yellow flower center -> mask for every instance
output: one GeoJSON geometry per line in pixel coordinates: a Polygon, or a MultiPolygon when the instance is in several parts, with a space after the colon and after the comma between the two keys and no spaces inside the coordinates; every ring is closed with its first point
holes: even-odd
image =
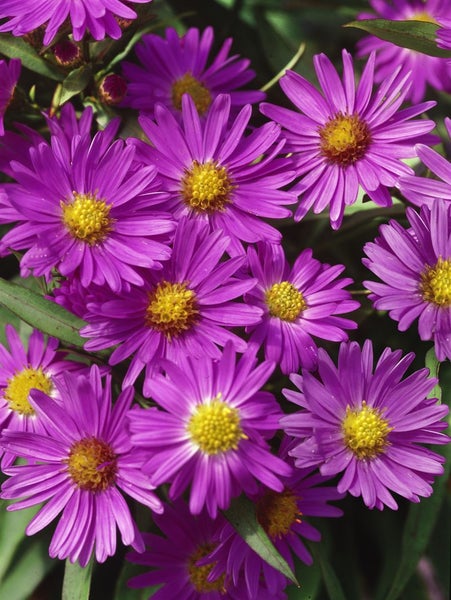
{"type": "Polygon", "coordinates": [[[194,292],[188,288],[186,283],[172,283],[163,281],[158,284],[154,290],[149,293],[149,300],[145,316],[145,322],[147,326],[162,333],[170,340],[190,328],[195,324],[199,311],[197,307],[196,296],[194,292]]]}
{"type": "Polygon", "coordinates": [[[67,203],[62,201],[60,204],[62,211],[62,221],[72,237],[86,243],[91,246],[101,242],[106,238],[112,229],[113,220],[109,215],[111,208],[104,200],[97,199],[96,194],[79,194],[74,191],[72,200],[67,203]]]}
{"type": "Polygon", "coordinates": [[[364,156],[371,142],[371,137],[368,125],[363,121],[361,121],[358,115],[345,115],[338,113],[334,118],[329,120],[324,126],[319,129],[320,143],[320,151],[330,162],[345,167],[356,162],[364,156]]]}
{"type": "Polygon", "coordinates": [[[74,443],[71,447],[67,461],[69,474],[76,486],[83,490],[94,492],[99,492],[103,491],[112,485],[115,481],[117,470],[116,454],[109,444],[95,437],[88,437],[74,443]]]}
{"type": "Polygon", "coordinates": [[[425,301],[441,307],[447,307],[451,306],[451,260],[447,259],[443,260],[440,256],[435,266],[426,266],[421,275],[420,289],[422,296],[425,301]]]}
{"type": "Polygon", "coordinates": [[[292,526],[296,522],[300,522],[300,514],[297,504],[297,499],[291,490],[286,489],[282,492],[278,493],[273,491],[269,491],[258,501],[256,509],[257,520],[263,528],[270,538],[274,539],[282,537],[288,534],[292,526]]]}
{"type": "Polygon", "coordinates": [[[438,25],[439,25],[437,21],[429,14],[425,11],[421,11],[421,12],[416,13],[412,16],[407,18],[407,20],[419,21],[424,22],[432,23],[438,25]]]}
{"type": "Polygon", "coordinates": [[[187,426],[187,430],[193,443],[197,445],[203,453],[210,455],[214,455],[231,450],[236,450],[241,439],[247,438],[241,428],[239,411],[220,400],[221,393],[209,403],[197,405],[195,413],[191,417],[187,426]]]}
{"type": "Polygon", "coordinates": [[[181,193],[184,203],[194,211],[202,213],[206,212],[210,213],[225,210],[225,205],[231,202],[230,196],[233,188],[225,167],[221,167],[211,161],[205,163],[201,163],[194,161],[190,169],[185,172],[181,182],[181,193]]]}
{"type": "Polygon", "coordinates": [[[9,405],[10,409],[15,411],[24,416],[30,416],[36,414],[29,401],[29,393],[31,389],[37,389],[49,395],[53,389],[53,385],[51,379],[43,372],[42,368],[34,369],[29,367],[15,373],[10,379],[7,379],[7,385],[4,391],[4,396],[9,405]]]}
{"type": "Polygon", "coordinates": [[[269,310],[270,315],[286,321],[292,322],[296,320],[301,313],[308,307],[302,294],[294,285],[287,281],[274,284],[265,294],[265,300],[269,310]]]}
{"type": "Polygon", "coordinates": [[[225,581],[225,573],[213,581],[208,581],[208,577],[212,569],[216,563],[207,564],[198,567],[197,562],[209,554],[215,549],[216,545],[211,543],[206,543],[198,546],[196,549],[190,556],[188,560],[188,573],[190,582],[199,594],[213,592],[219,592],[220,596],[226,594],[225,581]]]}
{"type": "Polygon", "coordinates": [[[360,409],[352,409],[347,405],[346,414],[342,423],[342,430],[346,447],[353,452],[357,459],[361,460],[366,459],[371,459],[382,453],[388,444],[387,437],[389,433],[393,428],[389,426],[388,421],[381,416],[381,411],[374,408],[368,407],[364,400],[360,409]]]}
{"type": "Polygon", "coordinates": [[[182,96],[186,93],[190,95],[195,105],[198,112],[201,116],[207,111],[211,103],[212,99],[210,92],[205,86],[190,73],[187,73],[173,83],[171,97],[173,106],[180,111],[182,107],[182,96]]]}

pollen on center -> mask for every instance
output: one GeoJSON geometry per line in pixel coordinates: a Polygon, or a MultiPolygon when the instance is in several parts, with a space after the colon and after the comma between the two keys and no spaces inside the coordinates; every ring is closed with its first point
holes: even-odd
{"type": "Polygon", "coordinates": [[[103,491],[109,487],[115,482],[117,471],[117,456],[111,446],[104,441],[95,437],[86,437],[74,443],[70,449],[67,461],[69,475],[76,486],[83,490],[94,492],[99,492],[103,491]]]}
{"type": "Polygon", "coordinates": [[[4,391],[4,397],[8,404],[10,409],[24,416],[33,416],[35,412],[29,401],[29,394],[31,389],[38,389],[49,396],[53,389],[53,384],[49,376],[44,373],[41,367],[35,369],[31,367],[27,367],[16,372],[11,378],[7,379],[7,385],[4,391]]]}
{"type": "Polygon", "coordinates": [[[291,322],[295,321],[302,312],[307,308],[307,304],[301,292],[291,283],[287,281],[274,284],[265,292],[265,301],[268,307],[270,315],[278,318],[282,320],[291,322]]]}
{"type": "Polygon", "coordinates": [[[62,211],[62,220],[64,225],[72,237],[91,246],[103,242],[111,231],[113,226],[113,220],[110,216],[111,205],[107,204],[105,200],[98,199],[96,195],[90,193],[84,194],[73,192],[73,197],[69,202],[61,201],[60,204],[62,211]]]}
{"type": "Polygon", "coordinates": [[[443,259],[440,257],[434,266],[427,265],[421,274],[420,279],[420,291],[422,296],[425,301],[440,307],[447,307],[451,306],[451,259],[443,259]]]}
{"type": "Polygon", "coordinates": [[[270,538],[274,539],[282,537],[288,534],[291,529],[292,525],[296,522],[300,523],[300,514],[297,504],[297,498],[292,491],[287,488],[280,492],[276,492],[268,490],[257,503],[256,510],[256,515],[258,521],[270,538]]]}
{"type": "Polygon", "coordinates": [[[182,98],[185,93],[190,95],[200,116],[204,115],[210,106],[212,99],[211,94],[204,84],[197,79],[191,74],[191,73],[186,73],[172,84],[171,96],[172,103],[175,109],[180,111],[182,107],[182,98]]]}
{"type": "Polygon", "coordinates": [[[363,400],[361,408],[352,408],[348,405],[346,409],[346,413],[342,423],[342,430],[345,445],[359,460],[368,459],[372,459],[382,453],[388,445],[388,434],[394,429],[389,426],[389,422],[381,416],[381,411],[375,408],[368,407],[366,402],[363,400]]]}
{"type": "Polygon", "coordinates": [[[192,585],[199,594],[206,594],[210,592],[217,592],[221,595],[226,595],[225,580],[225,575],[223,574],[213,581],[209,581],[208,577],[212,569],[216,563],[214,562],[203,565],[197,565],[198,562],[212,552],[215,548],[216,544],[210,543],[206,543],[198,546],[189,557],[188,562],[188,573],[189,579],[192,585]]]}
{"type": "Polygon", "coordinates": [[[214,455],[231,450],[236,450],[241,439],[248,438],[243,432],[240,423],[240,415],[237,409],[220,400],[220,394],[209,403],[201,404],[197,406],[195,412],[191,417],[187,425],[187,430],[192,440],[200,449],[204,453],[210,455],[214,455]]]}
{"type": "Polygon", "coordinates": [[[147,326],[165,335],[170,340],[175,337],[188,330],[196,323],[199,314],[195,292],[188,288],[188,283],[173,283],[162,280],[149,294],[145,317],[145,322],[147,326]]]}
{"type": "Polygon", "coordinates": [[[371,142],[371,137],[370,130],[366,122],[361,120],[357,114],[345,115],[339,112],[335,117],[326,122],[326,124],[319,129],[320,143],[320,152],[324,156],[332,163],[345,167],[356,162],[365,155],[371,142]]]}
{"type": "Polygon", "coordinates": [[[218,165],[212,161],[201,163],[194,161],[190,169],[185,172],[181,182],[181,195],[185,204],[194,211],[200,213],[211,213],[225,210],[227,204],[231,202],[231,195],[233,187],[226,168],[218,165]]]}

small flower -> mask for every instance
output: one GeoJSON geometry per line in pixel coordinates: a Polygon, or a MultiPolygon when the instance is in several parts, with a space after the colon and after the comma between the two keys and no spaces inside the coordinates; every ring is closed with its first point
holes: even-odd
{"type": "Polygon", "coordinates": [[[380,237],[364,245],[364,251],[367,257],[363,259],[364,265],[383,281],[364,281],[364,286],[372,292],[369,297],[377,310],[389,310],[389,316],[397,322],[399,331],[406,331],[417,318],[420,338],[425,341],[433,339],[438,360],[451,359],[451,204],[437,198],[430,208],[422,205],[419,213],[411,208],[407,208],[407,218],[411,228],[406,230],[395,219],[379,228],[380,237]]]}
{"type": "Polygon", "coordinates": [[[5,132],[3,119],[6,111],[13,97],[15,89],[21,73],[21,63],[20,59],[12,59],[8,62],[4,60],[0,60],[0,136],[3,136],[5,132]]]}
{"type": "Polygon", "coordinates": [[[215,518],[219,509],[227,509],[231,500],[242,492],[252,493],[256,492],[256,481],[260,481],[273,490],[280,491],[284,488],[279,478],[291,474],[291,468],[281,459],[272,455],[266,440],[274,435],[282,412],[271,393],[259,391],[273,371],[274,363],[264,362],[258,366],[254,352],[246,352],[237,363],[233,344],[226,344],[220,360],[213,360],[208,357],[198,360],[187,358],[181,367],[167,361],[164,365],[166,375],[156,375],[151,382],[152,397],[161,408],[131,410],[129,418],[133,445],[147,452],[148,460],[143,468],[154,485],[170,482],[170,499],[178,498],[191,483],[189,506],[192,514],[199,514],[205,505],[211,517],[215,518]]]}
{"type": "Polygon", "coordinates": [[[57,63],[63,67],[72,69],[81,65],[83,61],[82,51],[80,45],[73,42],[67,38],[59,41],[52,48],[53,54],[57,63]]]}
{"type": "Polygon", "coordinates": [[[132,107],[153,117],[156,103],[162,103],[177,117],[181,117],[182,97],[185,93],[190,95],[200,116],[206,114],[217,95],[221,93],[230,94],[232,110],[236,111],[246,104],[252,104],[264,99],[265,94],[259,91],[240,89],[255,77],[255,72],[248,68],[250,60],[241,58],[237,55],[228,56],[233,40],[227,37],[213,61],[208,61],[214,40],[213,27],[207,27],[202,33],[196,28],[191,28],[181,37],[174,28],[167,28],[165,38],[154,34],[144,35],[136,47],[136,54],[142,66],[127,62],[123,62],[123,73],[129,83],[127,94],[123,105],[132,107]]]}
{"type": "Polygon", "coordinates": [[[114,106],[120,103],[123,99],[127,90],[127,84],[124,78],[119,75],[113,73],[105,76],[102,80],[99,86],[99,94],[101,101],[108,105],[114,106]]]}
{"type": "Polygon", "coordinates": [[[256,251],[252,246],[248,250],[248,258],[251,275],[257,279],[257,285],[245,295],[245,302],[262,308],[264,312],[263,321],[246,329],[251,335],[251,342],[259,345],[264,344],[266,359],[280,364],[281,371],[286,374],[297,371],[301,365],[310,370],[316,368],[317,356],[317,346],[312,336],[335,341],[344,341],[348,337],[344,330],[357,328],[357,323],[337,315],[356,310],[360,304],[352,300],[349,292],[343,289],[353,281],[348,278],[337,279],[344,269],[342,265],[331,266],[320,262],[313,258],[311,249],[304,250],[297,258],[292,268],[288,264],[281,246],[261,243],[256,251]]]}
{"type": "Polygon", "coordinates": [[[61,403],[56,403],[45,393],[34,389],[30,394],[32,408],[39,412],[46,432],[37,433],[4,431],[0,443],[6,452],[14,452],[32,463],[10,467],[5,471],[10,477],[2,485],[1,498],[20,500],[8,506],[8,510],[17,510],[44,503],[26,528],[27,535],[34,535],[61,514],[50,544],[49,555],[86,565],[94,551],[98,562],[103,562],[116,551],[116,527],[120,531],[122,542],[140,551],[144,551],[144,543],[120,490],[157,513],[163,510],[162,504],[153,492],[154,488],[142,472],[142,456],[131,444],[126,424],[126,415],[134,395],[133,388],[124,389],[112,408],[111,389],[111,377],[107,375],[104,389],[98,368],[93,365],[88,376],[65,375],[60,387],[61,403]]]}
{"type": "Polygon", "coordinates": [[[435,106],[434,101],[399,110],[409,89],[408,75],[400,73],[399,68],[386,78],[377,91],[373,94],[373,75],[375,55],[371,55],[356,86],[351,55],[343,49],[343,84],[329,59],[323,54],[314,56],[314,65],[323,94],[319,93],[311,83],[293,71],[288,71],[279,83],[287,96],[303,114],[265,103],[261,105],[262,113],[282,125],[287,142],[284,151],[292,152],[297,174],[303,178],[292,189],[300,194],[300,201],[294,220],[301,220],[312,207],[315,213],[321,213],[329,204],[332,229],[340,228],[346,206],[354,204],[360,187],[379,206],[390,206],[392,201],[389,189],[398,184],[399,177],[414,172],[401,160],[415,156],[415,142],[436,142],[435,136],[424,136],[436,126],[433,121],[425,119],[413,121],[412,118],[435,106]]]}
{"type": "Polygon", "coordinates": [[[348,492],[354,496],[361,496],[366,506],[382,510],[384,505],[397,510],[397,504],[390,492],[394,492],[414,502],[431,495],[433,477],[443,473],[444,457],[431,451],[421,444],[447,444],[451,439],[442,432],[448,426],[444,418],[448,412],[447,406],[439,404],[436,398],[427,397],[438,380],[429,378],[429,369],[421,369],[404,378],[405,373],[415,357],[414,352],[403,356],[401,351],[386,348],[374,367],[372,343],[367,339],[362,348],[355,342],[341,343],[337,368],[323,349],[319,350],[318,377],[304,370],[302,376],[292,375],[291,379],[301,392],[284,390],[285,397],[302,407],[299,412],[281,418],[281,425],[288,434],[299,438],[299,444],[290,453],[296,458],[295,465],[301,468],[319,465],[321,474],[328,477],[343,473],[337,487],[338,493],[348,492]]]}

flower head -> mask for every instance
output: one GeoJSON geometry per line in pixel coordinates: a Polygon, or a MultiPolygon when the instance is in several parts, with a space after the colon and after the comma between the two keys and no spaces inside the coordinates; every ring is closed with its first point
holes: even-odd
{"type": "Polygon", "coordinates": [[[264,103],[260,107],[264,114],[282,125],[287,142],[284,150],[292,152],[297,174],[303,178],[292,188],[300,194],[300,203],[295,214],[295,220],[301,220],[312,207],[315,213],[321,212],[330,204],[330,223],[335,230],[340,227],[346,207],[355,203],[360,188],[377,204],[389,207],[392,203],[389,188],[397,185],[400,175],[414,173],[401,159],[415,156],[415,142],[436,140],[431,136],[424,137],[435,125],[433,121],[424,119],[413,121],[413,117],[422,113],[436,103],[430,102],[399,110],[409,89],[408,76],[398,69],[385,79],[377,91],[373,94],[373,75],[375,55],[371,55],[356,86],[351,55],[343,49],[343,83],[329,59],[323,53],[314,57],[315,70],[324,94],[319,93],[311,83],[293,71],[288,71],[279,83],[287,96],[303,114],[284,108],[264,103]]]}
{"type": "Polygon", "coordinates": [[[126,416],[135,392],[132,387],[122,392],[113,407],[111,395],[111,379],[108,375],[103,389],[99,368],[92,366],[88,377],[65,374],[60,388],[61,402],[55,403],[45,392],[34,390],[30,394],[32,408],[39,411],[45,430],[40,433],[5,431],[0,439],[0,444],[5,451],[13,452],[27,459],[31,464],[10,467],[5,471],[11,477],[2,484],[1,498],[19,500],[9,506],[9,510],[16,510],[44,503],[26,528],[27,535],[34,535],[61,514],[50,544],[49,553],[51,557],[66,558],[86,566],[94,550],[97,562],[103,562],[116,551],[116,527],[120,532],[123,543],[140,551],[144,550],[143,541],[120,490],[156,512],[162,512],[162,506],[147,478],[142,474],[142,456],[131,444],[126,422],[126,416]]]}
{"type": "Polygon", "coordinates": [[[8,62],[4,60],[0,60],[0,136],[4,135],[4,127],[3,118],[8,107],[12,99],[16,85],[19,79],[21,70],[21,63],[20,59],[12,59],[8,62]]]}
{"type": "Polygon", "coordinates": [[[288,264],[281,246],[260,243],[257,250],[250,246],[248,253],[250,272],[257,280],[257,285],[245,295],[245,301],[252,305],[256,305],[263,309],[264,314],[261,322],[246,329],[251,335],[251,341],[259,346],[264,344],[266,358],[280,364],[282,372],[287,374],[298,370],[300,366],[310,369],[315,369],[317,360],[317,346],[312,336],[335,341],[343,341],[347,339],[346,329],[356,328],[358,324],[339,315],[359,308],[359,303],[351,299],[350,293],[342,288],[353,281],[348,278],[337,279],[345,267],[341,265],[331,266],[320,262],[313,258],[311,249],[304,250],[297,258],[292,268],[288,264]]]}
{"type": "Polygon", "coordinates": [[[420,497],[428,497],[432,492],[431,484],[434,476],[442,474],[444,458],[421,444],[446,444],[451,439],[442,432],[448,426],[443,418],[448,412],[447,406],[439,404],[436,398],[427,397],[438,380],[428,377],[429,369],[421,369],[404,378],[405,372],[416,356],[412,353],[402,356],[402,351],[386,348],[374,367],[372,342],[368,339],[361,349],[356,342],[341,343],[337,367],[323,349],[319,350],[318,376],[303,370],[302,376],[292,375],[291,379],[300,391],[284,390],[285,397],[301,406],[301,411],[281,418],[281,425],[288,434],[299,438],[299,444],[290,452],[296,459],[295,464],[301,468],[318,465],[323,476],[342,475],[337,487],[339,492],[348,492],[354,496],[362,496],[364,503],[370,508],[383,509],[384,505],[396,510],[397,504],[390,492],[394,492],[414,502],[419,502],[420,497]]]}

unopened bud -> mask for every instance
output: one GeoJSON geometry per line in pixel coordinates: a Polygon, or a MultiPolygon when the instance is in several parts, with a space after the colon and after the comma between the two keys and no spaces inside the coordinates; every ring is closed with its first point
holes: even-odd
{"type": "Polygon", "coordinates": [[[108,105],[118,105],[123,99],[127,90],[127,84],[125,79],[119,75],[115,74],[109,74],[103,78],[99,86],[99,96],[101,101],[108,105]]]}
{"type": "Polygon", "coordinates": [[[83,61],[82,58],[82,53],[79,45],[67,39],[58,42],[52,47],[56,62],[60,65],[67,68],[72,68],[80,66],[83,61]]]}

